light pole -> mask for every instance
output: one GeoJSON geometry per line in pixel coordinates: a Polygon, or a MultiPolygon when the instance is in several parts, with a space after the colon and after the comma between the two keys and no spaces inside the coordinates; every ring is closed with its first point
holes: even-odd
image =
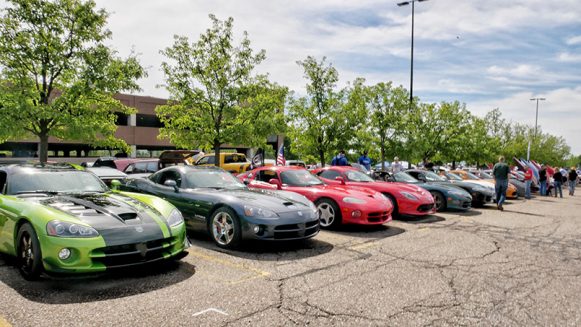
{"type": "Polygon", "coordinates": [[[406,1],[398,3],[396,4],[400,7],[405,6],[411,4],[412,8],[412,18],[411,41],[411,55],[410,76],[410,110],[412,109],[413,99],[413,76],[414,42],[414,25],[415,7],[415,3],[416,1],[420,2],[429,1],[427,0],[409,0],[411,1],[406,1]]]}
{"type": "MultiPolygon", "coordinates": [[[[536,106],[535,125],[534,136],[533,138],[536,143],[537,134],[538,122],[538,117],[539,101],[544,101],[547,99],[538,97],[536,98],[532,98],[529,100],[534,101],[536,101],[536,106]]],[[[530,160],[530,155],[531,141],[529,141],[527,149],[527,160],[530,160]]]]}

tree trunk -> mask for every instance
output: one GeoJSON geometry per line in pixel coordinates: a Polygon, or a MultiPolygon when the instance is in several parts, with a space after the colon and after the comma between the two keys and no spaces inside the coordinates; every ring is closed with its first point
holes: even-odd
{"type": "Polygon", "coordinates": [[[452,170],[455,170],[456,168],[456,162],[454,159],[452,162],[452,170]]]}
{"type": "Polygon", "coordinates": [[[382,144],[380,148],[381,156],[381,170],[384,171],[386,170],[385,165],[385,147],[383,145],[383,141],[382,144]]]}
{"type": "Polygon", "coordinates": [[[44,134],[39,135],[40,147],[39,159],[40,163],[45,164],[48,160],[48,141],[49,137],[47,133],[42,133],[44,134]]]}
{"type": "Polygon", "coordinates": [[[220,146],[221,146],[220,142],[216,139],[214,141],[214,150],[215,154],[214,157],[215,162],[215,166],[219,167],[220,165],[220,146]]]}
{"type": "Polygon", "coordinates": [[[324,167],[325,167],[325,160],[324,151],[319,151],[319,154],[321,162],[321,166],[324,167]]]}

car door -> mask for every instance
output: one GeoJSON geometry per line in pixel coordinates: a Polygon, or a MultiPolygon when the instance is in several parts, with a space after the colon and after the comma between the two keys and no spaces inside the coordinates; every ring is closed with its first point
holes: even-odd
{"type": "Polygon", "coordinates": [[[255,172],[253,176],[249,172],[248,178],[250,182],[249,182],[248,186],[254,188],[259,188],[263,189],[276,190],[277,186],[269,183],[270,179],[277,178],[276,172],[268,169],[262,169],[255,172]]]}
{"type": "Polygon", "coordinates": [[[186,220],[190,221],[195,218],[196,212],[194,203],[189,192],[184,192],[184,178],[181,172],[177,169],[169,169],[156,174],[156,175],[151,184],[151,193],[164,199],[171,203],[178,208],[186,220]],[[167,180],[172,180],[176,182],[177,190],[172,186],[163,185],[167,180]]]}

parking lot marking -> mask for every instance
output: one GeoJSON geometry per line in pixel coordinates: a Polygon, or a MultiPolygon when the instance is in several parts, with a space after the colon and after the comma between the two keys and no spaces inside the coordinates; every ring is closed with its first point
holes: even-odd
{"type": "Polygon", "coordinates": [[[1,316],[0,317],[0,327],[12,327],[12,325],[1,316]]]}
{"type": "Polygon", "coordinates": [[[240,270],[252,272],[256,276],[250,276],[253,278],[245,277],[242,279],[235,281],[230,282],[234,284],[242,282],[248,280],[260,277],[266,277],[270,275],[270,273],[256,268],[245,266],[247,265],[240,264],[227,260],[216,257],[196,251],[190,250],[190,254],[196,257],[209,261],[214,262],[230,267],[240,270]]]}
{"type": "Polygon", "coordinates": [[[204,314],[208,312],[215,312],[224,315],[228,315],[227,313],[221,310],[213,308],[209,308],[204,310],[193,314],[192,316],[196,316],[204,314]]]}
{"type": "Polygon", "coordinates": [[[354,250],[360,250],[370,248],[379,245],[379,242],[377,241],[373,241],[369,242],[366,242],[354,245],[354,246],[349,247],[349,249],[354,250]]]}

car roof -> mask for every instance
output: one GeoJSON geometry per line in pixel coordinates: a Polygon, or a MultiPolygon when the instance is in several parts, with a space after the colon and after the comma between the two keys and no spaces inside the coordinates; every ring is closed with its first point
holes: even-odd
{"type": "Polygon", "coordinates": [[[265,167],[261,167],[258,169],[263,170],[284,171],[291,170],[306,170],[306,168],[299,166],[267,166],[265,167]]]}
{"type": "Polygon", "coordinates": [[[189,171],[198,171],[202,170],[211,171],[222,171],[226,172],[225,170],[219,167],[213,166],[202,166],[182,165],[176,165],[174,166],[170,166],[163,169],[155,173],[157,173],[173,169],[175,170],[179,170],[180,172],[185,173],[189,171]]]}

